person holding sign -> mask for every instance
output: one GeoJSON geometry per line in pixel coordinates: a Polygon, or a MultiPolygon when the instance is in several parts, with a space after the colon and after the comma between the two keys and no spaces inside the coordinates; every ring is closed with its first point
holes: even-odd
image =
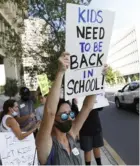
{"type": "Polygon", "coordinates": [[[35,131],[39,126],[40,123],[37,123],[34,127],[34,128],[25,133],[22,133],[22,132],[18,123],[14,117],[17,116],[18,112],[18,103],[14,100],[8,99],[10,100],[5,101],[4,105],[3,106],[3,111],[0,118],[0,131],[3,132],[13,132],[18,139],[21,140],[25,138],[35,131]]]}
{"type": "Polygon", "coordinates": [[[44,110],[44,106],[46,102],[47,96],[47,94],[43,96],[41,92],[39,93],[39,97],[41,105],[35,109],[35,113],[37,121],[42,121],[43,117],[44,110]]]}
{"type": "Polygon", "coordinates": [[[94,157],[96,161],[97,165],[102,165],[101,161],[100,148],[101,147],[104,145],[103,140],[103,136],[101,123],[100,119],[99,114],[98,112],[102,110],[104,108],[95,108],[97,109],[92,109],[88,117],[84,123],[80,131],[80,144],[81,148],[84,152],[85,160],[85,164],[87,165],[91,165],[91,158],[92,152],[93,150],[94,157]]]}
{"type": "Polygon", "coordinates": [[[69,58],[69,54],[67,53],[62,53],[62,54],[59,59],[59,68],[53,85],[48,95],[47,100],[44,111],[43,119],[37,137],[36,142],[38,157],[41,165],[81,165],[82,161],[75,139],[87,117],[94,106],[96,95],[87,96],[83,102],[83,106],[80,112],[76,118],[74,114],[71,109],[71,106],[69,102],[64,100],[65,99],[60,99],[60,95],[62,80],[65,72],[69,66],[70,63],[69,58]],[[53,129],[53,134],[52,132],[53,129]]]}
{"type": "Polygon", "coordinates": [[[72,101],[72,108],[70,108],[74,111],[75,115],[76,116],[77,116],[79,112],[78,106],[77,102],[78,103],[77,99],[75,98],[73,98],[72,101]]]}

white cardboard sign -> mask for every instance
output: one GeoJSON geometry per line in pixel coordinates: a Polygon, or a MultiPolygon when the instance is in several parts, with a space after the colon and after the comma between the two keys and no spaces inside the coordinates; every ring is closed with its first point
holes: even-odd
{"type": "Polygon", "coordinates": [[[0,151],[0,158],[2,161],[2,165],[19,165],[17,166],[24,165],[33,165],[34,162],[34,165],[38,165],[38,161],[37,156],[35,142],[33,135],[33,134],[30,135],[24,139],[20,141],[20,139],[19,141],[12,132],[1,132],[0,135],[0,147],[2,147],[0,151]]]}
{"type": "Polygon", "coordinates": [[[77,97],[84,96],[89,96],[87,95],[102,93],[104,88],[104,78],[102,74],[103,66],[105,63],[107,58],[109,46],[112,30],[114,19],[114,12],[112,12],[107,10],[95,9],[91,6],[87,6],[71,4],[68,3],[66,10],[66,51],[70,53],[70,68],[66,71],[65,76],[65,98],[66,100],[77,97]]]}
{"type": "MultiPolygon", "coordinates": [[[[109,105],[108,99],[105,97],[105,93],[101,93],[96,95],[96,100],[94,105],[94,109],[105,107],[109,105]]],[[[78,100],[78,106],[79,110],[81,110],[83,103],[83,102],[85,98],[86,97],[79,97],[78,100]]]]}

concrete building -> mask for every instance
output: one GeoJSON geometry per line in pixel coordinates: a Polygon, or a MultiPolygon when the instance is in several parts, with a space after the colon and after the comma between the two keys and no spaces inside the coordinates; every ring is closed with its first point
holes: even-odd
{"type": "Polygon", "coordinates": [[[8,3],[1,4],[0,2],[0,32],[6,32],[7,29],[11,30],[11,33],[13,33],[12,29],[13,30],[15,35],[20,35],[21,41],[22,42],[23,54],[21,58],[21,63],[19,64],[17,60],[18,59],[13,59],[12,64],[11,63],[9,59],[10,58],[6,58],[5,51],[3,45],[3,44],[7,44],[7,39],[1,36],[0,37],[0,75],[1,77],[0,82],[0,86],[4,86],[6,81],[6,77],[7,77],[19,80],[18,81],[22,80],[24,82],[20,82],[21,84],[25,83],[25,87],[26,85],[31,91],[35,91],[36,90],[38,86],[37,81],[37,71],[33,69],[37,66],[43,67],[43,65],[40,56],[47,56],[44,51],[43,53],[39,48],[47,38],[47,34],[48,30],[46,29],[45,33],[43,29],[45,26],[46,28],[45,23],[46,24],[44,20],[37,18],[31,18],[23,20],[22,18],[15,20],[17,17],[17,13],[19,13],[18,6],[14,3],[10,1],[6,2],[8,3]],[[24,32],[23,29],[18,29],[18,24],[22,23],[21,22],[24,24],[24,32]],[[29,70],[33,70],[33,77],[31,77],[29,73],[30,73],[29,70]]]}
{"type": "Polygon", "coordinates": [[[1,77],[0,82],[0,86],[6,85],[5,84],[5,78],[8,77],[16,79],[18,79],[19,75],[19,71],[16,59],[13,59],[13,63],[10,63],[9,59],[5,53],[5,47],[3,46],[7,45],[8,38],[7,35],[7,30],[14,35],[20,35],[21,31],[22,32],[20,28],[18,28],[21,23],[23,22],[23,18],[21,16],[23,13],[23,11],[17,7],[19,6],[14,2],[9,0],[7,1],[2,3],[1,1],[0,4],[0,75],[1,77]]]}
{"type": "Polygon", "coordinates": [[[109,54],[107,59],[107,63],[112,67],[114,71],[119,71],[126,80],[130,80],[131,82],[131,77],[134,75],[138,75],[140,72],[140,27],[139,25],[135,25],[137,26],[134,26],[119,30],[113,33],[110,46],[109,54]]]}
{"type": "Polygon", "coordinates": [[[46,22],[42,19],[38,18],[31,18],[33,17],[24,20],[24,26],[25,32],[22,34],[21,39],[22,37],[23,53],[22,59],[23,61],[23,79],[25,86],[29,88],[32,91],[36,91],[38,86],[37,80],[38,68],[42,68],[44,64],[45,65],[46,65],[45,62],[42,61],[41,57],[45,57],[48,55],[41,49],[40,49],[44,42],[46,42],[48,34],[48,26],[46,26],[46,22]]]}

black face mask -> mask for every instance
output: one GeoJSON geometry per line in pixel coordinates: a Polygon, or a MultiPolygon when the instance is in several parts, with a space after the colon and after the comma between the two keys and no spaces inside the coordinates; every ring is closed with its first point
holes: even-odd
{"type": "Polygon", "coordinates": [[[69,132],[72,126],[72,121],[70,120],[68,120],[64,122],[60,122],[56,121],[55,125],[61,132],[65,133],[69,132]]]}
{"type": "Polygon", "coordinates": [[[25,101],[29,100],[30,97],[28,96],[21,96],[21,98],[24,102],[25,101]]]}

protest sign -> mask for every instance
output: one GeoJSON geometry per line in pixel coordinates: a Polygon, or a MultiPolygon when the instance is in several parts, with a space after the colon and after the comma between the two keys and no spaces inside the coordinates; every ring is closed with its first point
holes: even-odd
{"type": "MultiPolygon", "coordinates": [[[[105,97],[105,92],[101,93],[96,95],[96,100],[94,105],[94,109],[105,107],[109,105],[108,99],[105,97]]],[[[78,100],[78,106],[79,110],[81,110],[83,103],[83,102],[85,98],[85,96],[83,97],[79,97],[78,100]]]]}
{"type": "Polygon", "coordinates": [[[66,71],[65,76],[65,99],[70,99],[79,96],[85,96],[93,94],[102,93],[104,88],[104,78],[102,74],[103,67],[106,61],[107,57],[110,40],[111,37],[114,18],[114,13],[110,11],[98,9],[93,9],[93,6],[88,6],[71,4],[67,4],[66,13],[66,51],[70,53],[70,68],[66,71]]]}
{"type": "Polygon", "coordinates": [[[34,165],[38,165],[38,161],[37,156],[35,142],[33,134],[32,134],[24,139],[22,140],[18,140],[12,132],[1,132],[0,135],[0,147],[2,147],[1,151],[0,152],[0,157],[2,161],[2,165],[34,165]]]}
{"type": "Polygon", "coordinates": [[[48,94],[49,90],[49,84],[48,79],[46,74],[40,74],[42,75],[38,75],[37,78],[40,89],[43,96],[47,94],[48,94]]]}

